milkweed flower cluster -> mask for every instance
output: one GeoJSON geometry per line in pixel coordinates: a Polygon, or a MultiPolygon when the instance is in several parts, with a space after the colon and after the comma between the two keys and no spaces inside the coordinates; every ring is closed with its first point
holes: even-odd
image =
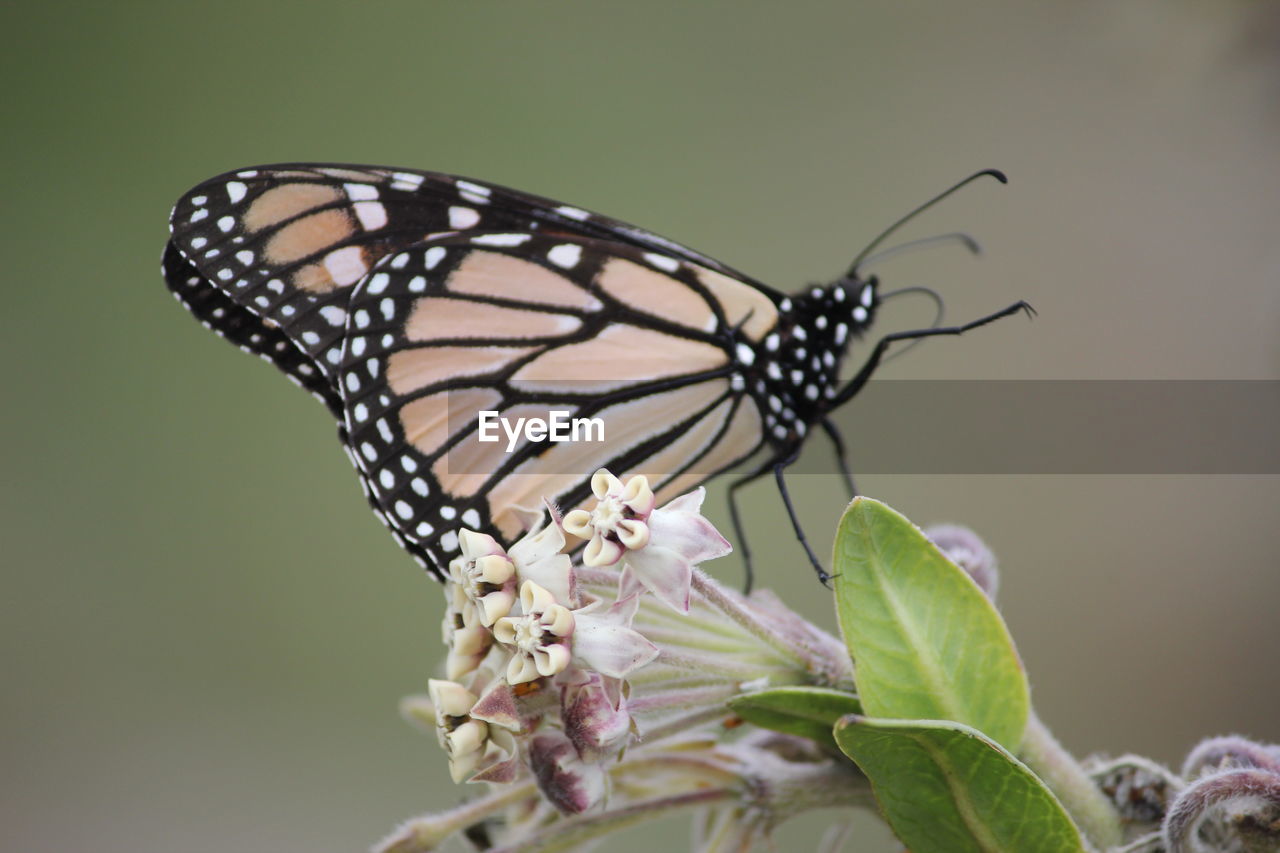
{"type": "Polygon", "coordinates": [[[463,530],[446,585],[444,678],[430,680],[427,696],[405,700],[406,715],[435,731],[455,782],[478,784],[479,795],[457,809],[408,821],[375,849],[385,853],[429,850],[459,832],[491,850],[535,849],[551,841],[584,843],[625,825],[682,811],[693,812],[700,850],[743,850],[779,822],[805,809],[870,801],[870,790],[848,762],[834,759],[805,739],[742,727],[724,703],[735,696],[769,687],[804,684],[852,689],[852,669],[843,643],[794,614],[764,590],[747,597],[722,587],[696,567],[731,551],[728,543],[701,514],[702,489],[659,506],[644,476],[620,481],[603,469],[592,478],[595,508],[556,516],[508,548],[483,533],[463,530]]]}

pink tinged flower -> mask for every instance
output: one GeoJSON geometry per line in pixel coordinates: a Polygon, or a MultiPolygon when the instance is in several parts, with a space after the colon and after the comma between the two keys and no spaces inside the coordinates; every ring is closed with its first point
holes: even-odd
{"type": "Polygon", "coordinates": [[[574,586],[571,560],[568,554],[562,553],[566,542],[563,531],[554,520],[549,524],[527,534],[510,547],[508,554],[516,569],[516,576],[519,581],[532,581],[552,594],[556,601],[571,605],[576,602],[576,590],[574,586]]]}
{"type": "Polygon", "coordinates": [[[475,604],[481,626],[490,627],[497,619],[508,615],[515,600],[516,569],[512,560],[491,536],[464,529],[459,532],[460,555],[449,564],[450,580],[461,588],[468,599],[475,604]]]}
{"type": "Polygon", "coordinates": [[[634,476],[624,484],[606,469],[600,469],[592,476],[591,487],[598,504],[592,511],[574,510],[566,515],[563,522],[565,530],[575,536],[589,541],[583,555],[583,562],[590,566],[607,566],[615,564],[626,551],[642,548],[649,542],[650,533],[647,521],[654,508],[655,498],[645,476],[634,476]]]}
{"type": "Polygon", "coordinates": [[[634,579],[671,607],[682,612],[688,612],[692,567],[696,564],[728,554],[732,549],[729,543],[699,511],[706,492],[700,488],[653,511],[648,520],[650,538],[646,547],[626,553],[626,564],[634,574],[634,579]]]}
{"type": "Polygon", "coordinates": [[[562,733],[550,732],[533,737],[529,751],[530,765],[541,793],[559,811],[566,814],[580,814],[602,800],[606,790],[605,770],[599,765],[582,761],[573,745],[562,733]]]}
{"type": "Polygon", "coordinates": [[[570,641],[575,629],[575,617],[568,608],[558,603],[550,592],[532,581],[525,581],[520,587],[520,602],[523,615],[504,617],[493,625],[494,637],[501,643],[514,651],[507,668],[506,678],[509,684],[518,684],[557,674],[567,667],[571,658],[570,641]]]}
{"type": "Polygon", "coordinates": [[[595,602],[574,612],[575,628],[572,641],[572,656],[575,665],[610,678],[623,678],[656,658],[660,652],[659,648],[630,626],[638,604],[638,597],[633,594],[623,596],[606,611],[598,613],[600,602],[595,602]]]}
{"type": "Polygon", "coordinates": [[[478,697],[462,685],[452,681],[432,679],[428,683],[428,691],[434,708],[438,740],[448,755],[451,777],[456,784],[466,781],[478,770],[487,752],[490,729],[486,723],[472,718],[470,712],[478,697]]]}
{"type": "Polygon", "coordinates": [[[629,743],[635,729],[630,713],[626,712],[621,682],[615,679],[606,679],[597,673],[583,673],[578,681],[565,686],[562,719],[565,733],[583,760],[597,761],[616,754],[629,743]]]}
{"type": "Polygon", "coordinates": [[[447,604],[442,626],[443,641],[448,649],[446,659],[446,675],[451,680],[456,680],[476,670],[493,643],[493,634],[481,622],[481,615],[475,604],[459,584],[450,582],[445,585],[447,604]]]}

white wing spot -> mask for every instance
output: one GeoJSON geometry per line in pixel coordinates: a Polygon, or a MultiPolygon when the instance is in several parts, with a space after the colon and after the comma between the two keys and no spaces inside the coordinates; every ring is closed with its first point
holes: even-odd
{"type": "Polygon", "coordinates": [[[235,222],[235,218],[231,216],[223,216],[217,222],[218,228],[224,232],[229,232],[234,228],[235,222]]]}
{"type": "Polygon", "coordinates": [[[525,234],[512,233],[510,234],[492,234],[482,235],[472,238],[471,243],[479,245],[502,247],[512,247],[521,245],[531,239],[531,235],[525,234]]]}
{"type": "Polygon", "coordinates": [[[194,249],[200,249],[204,247],[207,243],[207,239],[203,237],[196,237],[191,240],[191,247],[194,249]]]}
{"type": "Polygon", "coordinates": [[[381,300],[380,305],[381,312],[385,319],[389,321],[393,319],[395,315],[395,304],[394,300],[388,297],[381,300]]]}
{"type": "Polygon", "coordinates": [[[370,184],[354,183],[345,183],[344,189],[349,199],[353,201],[360,201],[377,200],[379,196],[378,188],[370,184]]]}
{"type": "Polygon", "coordinates": [[[208,214],[208,210],[204,208],[201,208],[193,212],[190,218],[189,223],[193,224],[207,218],[208,214]]]}
{"type": "Polygon", "coordinates": [[[419,523],[415,529],[416,534],[421,537],[429,537],[434,531],[434,527],[429,523],[424,521],[424,522],[419,523]]]}
{"type": "Polygon", "coordinates": [[[446,254],[445,248],[440,246],[435,246],[428,249],[424,254],[424,265],[427,270],[434,269],[444,258],[446,254]]]}
{"type": "Polygon", "coordinates": [[[320,337],[315,331],[307,330],[301,336],[302,340],[307,344],[313,346],[317,345],[320,341],[320,337]]]}
{"type": "Polygon", "coordinates": [[[360,390],[361,384],[358,374],[351,372],[346,375],[346,385],[349,392],[354,393],[360,390]]]}
{"type": "Polygon", "coordinates": [[[440,537],[440,546],[447,552],[453,552],[458,550],[458,535],[456,531],[449,530],[440,537]]]}
{"type": "Polygon", "coordinates": [[[368,411],[367,406],[363,403],[358,403],[353,409],[353,413],[354,419],[358,422],[365,422],[368,418],[368,411]]]}
{"type": "Polygon", "coordinates": [[[678,260],[666,256],[653,253],[645,253],[643,256],[646,261],[653,266],[668,272],[674,272],[679,269],[680,264],[678,260]]]}
{"type": "Polygon", "coordinates": [[[405,520],[411,519],[413,515],[412,507],[405,501],[401,500],[396,502],[395,507],[396,514],[405,520]]]}
{"type": "Polygon", "coordinates": [[[424,292],[426,288],[426,281],[425,277],[419,275],[412,278],[408,285],[408,290],[412,292],[424,292]]]}
{"type": "Polygon", "coordinates": [[[408,253],[402,252],[394,257],[389,263],[390,266],[395,269],[403,269],[407,264],[410,257],[408,253]]]}
{"type": "Polygon", "coordinates": [[[386,289],[390,282],[390,276],[385,273],[377,273],[369,279],[366,289],[366,293],[375,295],[380,294],[386,289]]]}
{"type": "MultiPolygon", "coordinates": [[[[414,459],[407,455],[401,456],[401,466],[407,473],[411,473],[417,470],[418,465],[414,459]]],[[[425,494],[425,491],[421,493],[425,494]]]]}
{"type": "Polygon", "coordinates": [[[381,437],[382,437],[385,442],[390,443],[392,442],[394,437],[391,431],[389,424],[385,418],[380,418],[377,423],[377,428],[381,437]]]}
{"type": "Polygon", "coordinates": [[[237,252],[235,256],[237,260],[244,265],[248,265],[253,263],[255,259],[255,253],[249,250],[242,250],[237,252]]]}
{"type": "Polygon", "coordinates": [[[455,181],[455,185],[460,192],[469,194],[473,196],[479,196],[487,201],[491,194],[490,188],[468,181],[459,179],[455,181]]]}
{"type": "Polygon", "coordinates": [[[480,517],[478,512],[474,508],[468,510],[462,514],[461,518],[463,522],[471,527],[480,527],[480,517]]]}
{"type": "Polygon", "coordinates": [[[445,505],[440,507],[439,512],[441,517],[447,520],[451,520],[455,518],[457,514],[456,509],[451,506],[445,505]]]}
{"type": "Polygon", "coordinates": [[[352,355],[359,357],[364,354],[366,347],[367,339],[362,336],[358,336],[351,340],[349,348],[352,355]]]}
{"type": "Polygon", "coordinates": [[[357,217],[363,229],[367,231],[377,230],[387,225],[388,219],[385,207],[378,201],[359,201],[352,204],[357,217]]]}
{"type": "Polygon", "coordinates": [[[577,265],[581,257],[581,246],[570,244],[560,244],[548,251],[547,256],[550,261],[558,266],[568,269],[577,265]]]}
{"type": "Polygon", "coordinates": [[[358,246],[348,246],[329,252],[325,257],[323,265],[337,284],[343,286],[353,284],[366,274],[368,268],[364,261],[362,249],[358,246]]]}
{"type": "Polygon", "coordinates": [[[480,216],[477,211],[471,208],[459,206],[453,206],[448,209],[449,224],[452,228],[459,229],[469,228],[475,226],[480,220],[480,216]]]}
{"type": "Polygon", "coordinates": [[[580,221],[586,220],[590,215],[588,212],[571,206],[562,206],[555,208],[556,212],[568,218],[580,221]]]}
{"type": "MultiPolygon", "coordinates": [[[[427,484],[421,477],[414,477],[411,482],[410,485],[414,492],[421,496],[427,496],[430,492],[427,484]]],[[[412,462],[405,456],[402,460],[402,465],[406,462],[412,462]]],[[[415,462],[412,469],[405,466],[410,471],[416,469],[416,464],[415,462]]]]}
{"type": "Polygon", "coordinates": [[[226,189],[231,203],[237,203],[243,199],[247,192],[247,188],[244,183],[237,181],[233,181],[226,184],[226,189]]]}
{"type": "Polygon", "coordinates": [[[736,354],[739,361],[744,365],[749,366],[753,364],[755,359],[755,351],[745,343],[738,343],[736,349],[736,354]]]}
{"type": "Polygon", "coordinates": [[[343,308],[335,305],[322,307],[318,312],[325,321],[330,325],[336,327],[340,327],[344,325],[347,317],[346,312],[343,308]]]}
{"type": "Polygon", "coordinates": [[[363,456],[370,462],[376,461],[377,456],[377,452],[373,445],[368,442],[363,442],[360,449],[363,456]]]}
{"type": "Polygon", "coordinates": [[[394,488],[395,482],[394,474],[387,468],[383,468],[379,474],[379,480],[384,489],[390,489],[394,488]]]}

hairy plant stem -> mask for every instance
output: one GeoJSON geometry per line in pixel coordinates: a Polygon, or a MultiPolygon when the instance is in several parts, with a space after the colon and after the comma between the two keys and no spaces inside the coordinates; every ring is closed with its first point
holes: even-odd
{"type": "Polygon", "coordinates": [[[1018,757],[1048,786],[1095,847],[1106,850],[1118,847],[1123,839],[1119,815],[1100,789],[1092,781],[1079,764],[1058,742],[1036,714],[1031,711],[1018,757]]]}

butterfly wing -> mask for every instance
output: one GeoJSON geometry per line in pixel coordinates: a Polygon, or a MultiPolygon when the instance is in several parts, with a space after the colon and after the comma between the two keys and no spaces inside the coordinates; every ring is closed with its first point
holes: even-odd
{"type": "Polygon", "coordinates": [[[453,543],[454,519],[508,539],[518,532],[524,510],[536,510],[542,494],[572,506],[587,495],[590,472],[604,464],[617,471],[655,470],[664,497],[742,459],[759,445],[759,411],[741,393],[742,378],[732,367],[735,335],[757,341],[776,322],[778,293],[691,249],[620,221],[511,189],[432,172],[323,164],[286,164],[228,173],[193,188],[174,208],[163,267],[170,289],[207,327],[272,363],[330,407],[375,508],[407,549],[439,571],[453,543]],[[529,416],[563,405],[584,416],[601,412],[630,424],[630,437],[568,461],[564,453],[523,446],[497,466],[457,428],[458,418],[430,414],[441,393],[449,393],[456,408],[500,397],[499,409],[529,416]],[[586,364],[613,375],[618,387],[591,395],[582,384],[553,393],[514,380],[520,369],[574,376],[570,367],[586,364]],[[441,323],[470,330],[460,338],[444,337],[441,323]],[[624,263],[649,275],[621,275],[624,263]],[[459,303],[476,315],[459,317],[459,303]],[[545,326],[554,316],[565,328],[545,326]]]}
{"type": "Polygon", "coordinates": [[[287,164],[228,173],[200,184],[181,199],[172,211],[168,255],[176,251],[187,263],[165,259],[165,273],[171,289],[208,326],[276,364],[313,391],[325,384],[305,374],[312,372],[332,384],[346,322],[346,303],[353,288],[383,256],[434,235],[455,232],[551,230],[559,233],[628,243],[689,261],[745,281],[744,276],[674,242],[622,222],[525,193],[439,173],[345,165],[287,164]],[[277,348],[281,341],[276,329],[311,363],[310,371],[299,371],[294,353],[277,348]],[[252,316],[260,318],[259,341],[251,338],[252,316]],[[216,289],[226,300],[199,290],[216,289]]]}
{"type": "Polygon", "coordinates": [[[603,466],[623,476],[646,473],[662,501],[751,456],[763,443],[762,416],[746,385],[741,344],[759,342],[777,323],[776,303],[756,288],[702,265],[620,243],[547,232],[458,233],[425,241],[384,259],[354,291],[339,385],[354,459],[377,508],[402,543],[439,571],[456,549],[458,526],[484,530],[510,543],[548,497],[568,510],[588,498],[591,473],[603,466]],[[510,423],[519,418],[600,418],[605,440],[546,443],[501,435],[497,441],[481,440],[479,412],[492,410],[510,423]]]}

